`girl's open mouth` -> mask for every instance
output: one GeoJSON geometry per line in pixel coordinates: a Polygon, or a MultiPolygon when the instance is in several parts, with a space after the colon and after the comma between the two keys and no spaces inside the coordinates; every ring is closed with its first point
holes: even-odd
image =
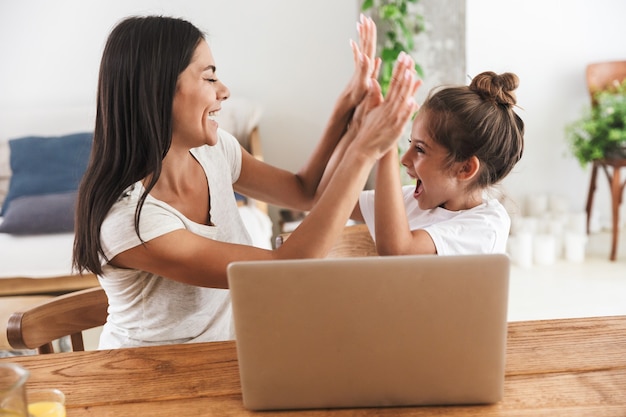
{"type": "Polygon", "coordinates": [[[420,179],[417,179],[416,187],[414,193],[414,198],[416,198],[416,199],[420,196],[423,191],[423,187],[422,182],[420,179]]]}

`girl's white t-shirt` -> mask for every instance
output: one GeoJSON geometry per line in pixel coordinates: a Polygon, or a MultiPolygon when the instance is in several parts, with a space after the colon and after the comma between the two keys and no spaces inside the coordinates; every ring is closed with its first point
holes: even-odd
{"type": "MultiPolygon", "coordinates": [[[[468,210],[452,211],[439,207],[428,210],[420,209],[413,195],[415,186],[403,186],[402,191],[410,230],[424,229],[431,237],[439,255],[487,254],[494,253],[506,253],[506,247],[511,223],[510,218],[503,205],[496,199],[485,200],[482,204],[468,210]]],[[[362,191],[359,200],[360,210],[372,236],[375,241],[375,229],[374,190],[362,191]]]]}

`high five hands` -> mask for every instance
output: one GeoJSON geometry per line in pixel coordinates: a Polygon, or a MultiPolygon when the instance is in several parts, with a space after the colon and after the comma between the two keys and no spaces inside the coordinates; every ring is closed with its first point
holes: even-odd
{"type": "Polygon", "coordinates": [[[373,147],[378,151],[381,156],[396,145],[397,140],[401,135],[410,119],[417,109],[417,105],[414,97],[421,83],[417,76],[413,59],[403,51],[398,57],[395,65],[387,95],[383,100],[378,83],[374,80],[366,98],[359,107],[363,106],[363,109],[357,109],[356,118],[363,118],[358,123],[358,131],[355,141],[358,146],[373,147]]]}
{"type": "Polygon", "coordinates": [[[357,27],[359,38],[359,45],[351,40],[354,63],[354,72],[347,89],[352,105],[357,106],[351,121],[352,139],[364,142],[361,146],[370,146],[378,148],[381,156],[394,145],[413,114],[417,109],[414,96],[421,83],[417,76],[413,59],[403,52],[398,56],[386,98],[383,99],[380,86],[377,80],[381,62],[380,58],[376,57],[376,26],[373,20],[365,15],[361,14],[357,27]]]}

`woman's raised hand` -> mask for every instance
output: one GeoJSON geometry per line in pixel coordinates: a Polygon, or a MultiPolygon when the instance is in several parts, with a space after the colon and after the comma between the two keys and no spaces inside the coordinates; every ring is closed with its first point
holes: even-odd
{"type": "Polygon", "coordinates": [[[377,79],[380,66],[381,60],[375,56],[377,39],[376,26],[373,20],[361,13],[359,22],[357,22],[357,29],[359,37],[359,45],[351,39],[350,42],[352,49],[355,69],[352,77],[347,87],[351,103],[354,107],[361,102],[372,85],[372,81],[377,79]]]}
{"type": "Polygon", "coordinates": [[[372,79],[372,85],[366,94],[366,95],[356,108],[349,129],[358,130],[363,122],[363,120],[367,113],[378,106],[384,101],[380,84],[376,79],[372,79]]]}

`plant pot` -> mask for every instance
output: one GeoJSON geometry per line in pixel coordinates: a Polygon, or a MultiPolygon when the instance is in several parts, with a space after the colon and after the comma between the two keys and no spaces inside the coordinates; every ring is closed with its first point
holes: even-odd
{"type": "Polygon", "coordinates": [[[624,143],[612,149],[607,151],[605,154],[605,158],[610,160],[619,159],[626,159],[626,143],[624,143]]]}

